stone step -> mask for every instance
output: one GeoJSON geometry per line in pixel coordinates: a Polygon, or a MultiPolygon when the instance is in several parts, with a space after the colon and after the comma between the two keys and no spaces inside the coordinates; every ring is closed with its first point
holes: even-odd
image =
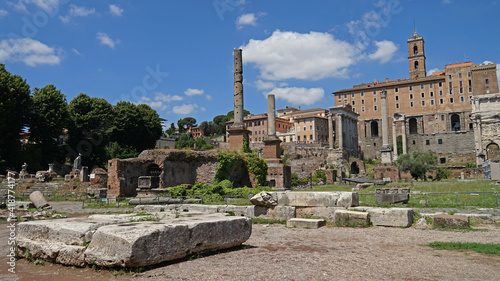
{"type": "Polygon", "coordinates": [[[365,226],[363,227],[369,226],[370,222],[370,214],[367,212],[352,211],[346,210],[337,210],[335,213],[335,224],[338,226],[365,226]]]}
{"type": "Polygon", "coordinates": [[[300,228],[304,228],[317,229],[321,227],[326,225],[326,221],[323,219],[313,219],[297,218],[293,218],[288,220],[286,226],[290,228],[295,228],[293,227],[300,228]]]}

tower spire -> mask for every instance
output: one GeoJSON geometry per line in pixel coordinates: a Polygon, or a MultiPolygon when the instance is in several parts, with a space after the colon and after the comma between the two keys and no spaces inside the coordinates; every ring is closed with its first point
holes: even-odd
{"type": "Polygon", "coordinates": [[[414,21],[414,36],[417,36],[416,23],[415,18],[414,21]]]}

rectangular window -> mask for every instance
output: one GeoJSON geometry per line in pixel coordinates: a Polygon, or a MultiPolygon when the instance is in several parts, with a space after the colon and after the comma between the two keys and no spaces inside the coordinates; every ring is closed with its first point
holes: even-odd
{"type": "Polygon", "coordinates": [[[422,103],[422,106],[425,106],[425,101],[420,102],[422,103]]]}
{"type": "Polygon", "coordinates": [[[348,101],[346,100],[345,99],[344,104],[348,104],[348,101]]]}
{"type": "Polygon", "coordinates": [[[374,111],[377,111],[377,106],[374,106],[374,111]]]}
{"type": "Polygon", "coordinates": [[[373,90],[373,95],[376,95],[376,90],[373,90]]]}
{"type": "Polygon", "coordinates": [[[462,77],[462,73],[459,73],[459,79],[463,78],[462,77]]]}
{"type": "Polygon", "coordinates": [[[441,89],[439,92],[440,97],[441,96],[443,96],[443,91],[441,89]]]}
{"type": "Polygon", "coordinates": [[[471,77],[471,72],[468,72],[468,77],[471,77]]]}
{"type": "Polygon", "coordinates": [[[445,119],[445,115],[441,115],[441,120],[444,121],[445,119]]]}
{"type": "Polygon", "coordinates": [[[452,83],[453,82],[449,82],[449,89],[452,89],[453,88],[452,83]]]}
{"type": "Polygon", "coordinates": [[[421,98],[425,98],[425,93],[422,92],[421,94],[421,98]]]}
{"type": "Polygon", "coordinates": [[[303,129],[303,131],[306,131],[306,126],[304,126],[303,129]]]}
{"type": "Polygon", "coordinates": [[[433,86],[433,83],[430,83],[429,85],[429,89],[430,87],[432,90],[433,86]]]}
{"type": "Polygon", "coordinates": [[[461,81],[459,81],[459,86],[462,87],[463,86],[463,82],[461,81]]]}
{"type": "Polygon", "coordinates": [[[362,107],[361,110],[363,112],[365,112],[365,107],[362,107]]]}
{"type": "Polygon", "coordinates": [[[430,140],[426,140],[426,145],[430,145],[430,140]]]}
{"type": "Polygon", "coordinates": [[[398,93],[399,91],[400,90],[396,87],[397,88],[394,88],[395,93],[398,93]]]}
{"type": "Polygon", "coordinates": [[[434,97],[434,94],[431,90],[430,95],[430,97],[434,97]]]}
{"type": "Polygon", "coordinates": [[[399,103],[396,103],[396,108],[399,109],[399,103]]]}
{"type": "Polygon", "coordinates": [[[490,90],[489,86],[486,86],[486,91],[488,94],[490,90]]]}
{"type": "Polygon", "coordinates": [[[409,86],[409,90],[412,91],[413,90],[413,86],[409,86]]]}
{"type": "Polygon", "coordinates": [[[449,94],[452,95],[453,93],[453,89],[449,89],[449,94]]]}
{"type": "Polygon", "coordinates": [[[470,94],[472,91],[472,87],[468,87],[470,88],[468,89],[470,94]]]}
{"type": "Polygon", "coordinates": [[[438,139],[438,144],[442,144],[443,143],[442,139],[438,139]]]}
{"type": "Polygon", "coordinates": [[[361,104],[364,105],[364,100],[365,99],[361,100],[361,104]]]}
{"type": "Polygon", "coordinates": [[[434,105],[434,100],[431,100],[430,103],[432,105],[434,105]]]}
{"type": "Polygon", "coordinates": [[[412,107],[413,109],[414,103],[412,102],[410,102],[410,107],[412,107]]]}
{"type": "Polygon", "coordinates": [[[413,99],[413,94],[410,94],[410,97],[408,98],[413,99]]]}
{"type": "Polygon", "coordinates": [[[450,103],[453,103],[453,98],[450,98],[450,103]]]}
{"type": "Polygon", "coordinates": [[[340,93],[338,96],[339,101],[340,100],[342,99],[342,95],[340,93]]]}
{"type": "Polygon", "coordinates": [[[485,79],[485,83],[486,85],[489,84],[489,79],[485,79]]]}
{"type": "Polygon", "coordinates": [[[460,87],[459,91],[462,95],[463,91],[463,89],[464,88],[460,87]]]}
{"type": "Polygon", "coordinates": [[[310,140],[313,140],[313,135],[311,133],[310,138],[310,140]]]}
{"type": "Polygon", "coordinates": [[[420,89],[424,89],[424,84],[421,84],[420,87],[420,89]]]}
{"type": "Polygon", "coordinates": [[[449,74],[448,77],[451,81],[452,77],[451,74],[450,76],[449,74]]]}
{"type": "Polygon", "coordinates": [[[360,96],[364,96],[364,92],[362,91],[360,94],[360,96]]]}
{"type": "Polygon", "coordinates": [[[297,132],[300,132],[300,127],[297,127],[297,132]]]}
{"type": "Polygon", "coordinates": [[[439,82],[438,85],[440,87],[442,87],[442,82],[439,82]]]}
{"type": "Polygon", "coordinates": [[[399,96],[395,96],[395,100],[398,101],[399,100],[399,96]]]}
{"type": "Polygon", "coordinates": [[[460,98],[461,103],[462,102],[464,102],[464,97],[462,95],[460,98]]]}
{"type": "Polygon", "coordinates": [[[311,130],[313,130],[313,126],[311,124],[310,129],[311,130]]]}
{"type": "Polygon", "coordinates": [[[444,104],[444,100],[442,99],[440,99],[440,104],[444,104]]]}
{"type": "Polygon", "coordinates": [[[374,103],[377,103],[377,99],[375,97],[373,100],[374,103]]]}
{"type": "Polygon", "coordinates": [[[356,108],[353,107],[352,110],[354,112],[356,112],[356,108]]]}
{"type": "Polygon", "coordinates": [[[344,94],[344,98],[347,98],[347,94],[348,93],[344,94]]]}
{"type": "Polygon", "coordinates": [[[355,101],[352,101],[352,105],[354,106],[355,105],[355,101]]]}
{"type": "Polygon", "coordinates": [[[355,97],[355,93],[351,93],[351,97],[355,97]]]}

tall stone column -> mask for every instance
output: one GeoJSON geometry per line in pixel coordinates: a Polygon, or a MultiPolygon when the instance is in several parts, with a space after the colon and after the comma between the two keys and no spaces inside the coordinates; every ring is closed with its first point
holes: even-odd
{"type": "Polygon", "coordinates": [[[244,108],[243,97],[243,78],[242,55],[242,49],[234,49],[234,123],[233,127],[242,127],[244,123],[243,122],[243,112],[244,108]]]}
{"type": "Polygon", "coordinates": [[[329,148],[332,149],[334,148],[334,143],[333,130],[334,132],[333,123],[333,115],[330,113],[328,116],[328,126],[329,148]]]}
{"type": "Polygon", "coordinates": [[[276,138],[276,125],[275,106],[275,95],[271,94],[269,95],[268,96],[268,138],[276,138]]]}
{"type": "Polygon", "coordinates": [[[337,133],[338,137],[337,136],[338,143],[338,147],[339,149],[343,149],[343,118],[342,114],[337,114],[337,125],[338,129],[336,133],[337,133]]]}
{"type": "Polygon", "coordinates": [[[397,124],[395,120],[393,120],[392,125],[392,129],[393,147],[393,161],[396,161],[398,158],[397,138],[397,124]]]}
{"type": "Polygon", "coordinates": [[[402,128],[402,150],[403,154],[407,154],[407,143],[406,126],[406,119],[403,115],[403,118],[401,122],[402,128]]]}
{"type": "Polygon", "coordinates": [[[243,148],[244,143],[249,140],[249,132],[244,125],[243,114],[244,109],[243,104],[243,77],[242,54],[242,49],[235,49],[234,52],[234,121],[233,126],[228,129],[229,139],[229,148],[235,150],[243,148]]]}
{"type": "Polygon", "coordinates": [[[380,92],[381,96],[381,108],[382,130],[382,142],[381,155],[382,163],[387,164],[393,163],[392,162],[392,152],[389,146],[388,122],[387,105],[387,91],[384,89],[380,92]]]}

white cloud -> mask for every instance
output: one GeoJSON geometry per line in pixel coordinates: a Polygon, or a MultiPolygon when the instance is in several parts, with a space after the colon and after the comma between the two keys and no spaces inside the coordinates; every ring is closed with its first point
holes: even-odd
{"type": "Polygon", "coordinates": [[[427,76],[431,76],[433,73],[441,71],[443,69],[436,68],[434,68],[427,71],[427,76]]]}
{"type": "Polygon", "coordinates": [[[368,57],[373,60],[378,60],[383,64],[389,62],[393,57],[398,48],[397,47],[394,43],[390,41],[385,40],[383,41],[374,41],[374,42],[377,47],[377,49],[375,53],[369,55],[368,57]]]}
{"type": "Polygon", "coordinates": [[[137,104],[146,104],[155,109],[159,111],[164,111],[169,107],[161,101],[154,100],[156,101],[154,101],[147,97],[143,96],[138,102],[137,104]]]}
{"type": "Polygon", "coordinates": [[[236,24],[238,29],[240,29],[245,25],[249,25],[256,26],[257,22],[257,18],[254,13],[250,13],[248,14],[244,14],[237,18],[236,24]]]}
{"type": "Polygon", "coordinates": [[[64,23],[66,23],[70,22],[71,18],[69,15],[67,16],[61,16],[57,17],[64,23]]]}
{"type": "Polygon", "coordinates": [[[8,15],[9,14],[6,10],[0,9],[0,18],[1,18],[8,15]]]}
{"type": "Polygon", "coordinates": [[[192,113],[195,112],[198,107],[198,105],[196,104],[184,104],[182,105],[173,107],[173,111],[175,114],[182,115],[187,115],[192,113]]]}
{"type": "Polygon", "coordinates": [[[160,92],[154,92],[155,97],[154,98],[155,101],[160,101],[169,103],[173,101],[180,101],[184,99],[180,96],[176,95],[170,95],[164,94],[160,92]]]}
{"type": "Polygon", "coordinates": [[[35,66],[44,64],[55,65],[60,63],[63,54],[62,50],[57,49],[48,46],[36,40],[28,38],[24,38],[20,39],[5,39],[0,41],[0,61],[14,61],[12,62],[21,61],[30,66],[35,66]]]}
{"type": "Polygon", "coordinates": [[[206,96],[205,96],[208,101],[212,101],[213,99],[213,97],[212,96],[207,94],[206,96]]]}
{"type": "Polygon", "coordinates": [[[109,4],[109,7],[110,11],[113,16],[122,16],[122,14],[124,10],[125,9],[123,9],[116,5],[111,4],[110,6],[109,4]]]}
{"type": "Polygon", "coordinates": [[[88,8],[81,6],[77,6],[73,4],[70,4],[69,14],[72,16],[86,17],[87,16],[95,13],[95,9],[93,8],[88,8]]]}
{"type": "Polygon", "coordinates": [[[188,96],[201,95],[204,93],[204,90],[197,89],[193,89],[189,88],[183,93],[188,96]]]}
{"type": "Polygon", "coordinates": [[[37,6],[39,8],[49,13],[58,9],[59,5],[59,0],[20,0],[19,3],[23,2],[27,4],[33,4],[37,6]]]}
{"type": "Polygon", "coordinates": [[[342,78],[347,77],[347,68],[355,63],[360,54],[359,50],[354,46],[344,41],[335,39],[332,35],[327,33],[311,32],[307,34],[303,34],[294,32],[283,32],[277,29],[270,37],[264,40],[257,40],[251,39],[247,45],[241,47],[244,53],[243,57],[244,63],[254,63],[256,67],[260,70],[260,76],[265,79],[270,80],[282,80],[294,78],[298,79],[317,80],[329,77],[335,77],[342,78]]]}
{"type": "Polygon", "coordinates": [[[120,40],[118,39],[114,40],[110,38],[107,34],[102,32],[98,32],[96,36],[100,43],[114,49],[115,45],[116,44],[120,43],[120,40]]]}
{"type": "Polygon", "coordinates": [[[255,83],[256,88],[259,90],[267,90],[271,89],[275,87],[275,83],[268,81],[257,80],[255,83]]]}
{"type": "Polygon", "coordinates": [[[442,3],[446,4],[450,4],[454,2],[451,0],[442,0],[442,3]]]}
{"type": "Polygon", "coordinates": [[[286,101],[294,105],[310,105],[315,103],[323,99],[324,95],[324,90],[321,88],[304,88],[291,87],[287,88],[275,88],[269,92],[264,94],[265,97],[269,94],[274,94],[277,99],[281,99],[286,101]]]}
{"type": "Polygon", "coordinates": [[[77,55],[82,56],[82,55],[77,49],[73,48],[72,50],[74,54],[75,53],[77,55]]]}

